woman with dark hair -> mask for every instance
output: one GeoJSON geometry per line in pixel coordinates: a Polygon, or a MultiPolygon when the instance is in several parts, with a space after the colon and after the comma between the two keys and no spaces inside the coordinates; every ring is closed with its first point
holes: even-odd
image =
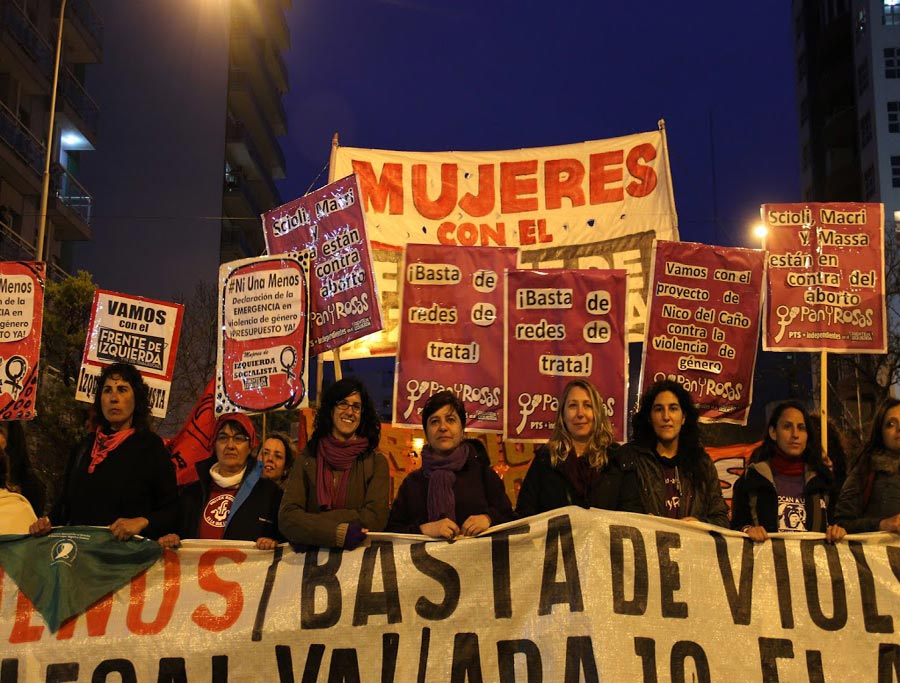
{"type": "Polygon", "coordinates": [[[388,515],[389,470],[386,458],[377,449],[380,439],[381,424],[365,385],[353,378],[345,378],[336,382],[324,391],[314,422],[313,435],[298,457],[287,484],[279,515],[279,527],[283,535],[294,544],[352,550],[362,543],[368,531],[383,531],[388,515]]]}
{"type": "Polygon", "coordinates": [[[579,379],[568,383],[559,402],[555,424],[549,442],[537,450],[526,475],[517,499],[516,513],[519,518],[570,505],[643,513],[633,461],[622,459],[619,446],[613,442],[613,432],[602,398],[590,382],[579,379]]]}
{"type": "Polygon", "coordinates": [[[0,443],[0,535],[7,534],[28,534],[31,527],[37,520],[36,516],[29,501],[19,493],[10,490],[9,478],[9,463],[7,455],[0,443]]]}
{"type": "Polygon", "coordinates": [[[9,471],[8,476],[9,490],[19,492],[28,500],[36,514],[43,515],[46,504],[46,486],[33,468],[27,448],[25,433],[22,423],[18,421],[0,422],[0,450],[5,450],[8,458],[9,471]]]}
{"type": "Polygon", "coordinates": [[[735,486],[732,507],[732,528],[744,531],[754,542],[762,542],[768,539],[768,533],[806,531],[825,533],[829,542],[840,540],[846,533],[841,526],[829,524],[830,512],[833,506],[833,479],[822,459],[818,432],[802,405],[795,401],[784,401],[776,406],[769,419],[763,443],[753,454],[744,474],[735,486]]]}
{"type": "Polygon", "coordinates": [[[295,458],[294,448],[289,436],[282,432],[271,432],[264,440],[257,457],[263,466],[262,476],[275,482],[280,488],[284,489],[295,458]]]}
{"type": "Polygon", "coordinates": [[[427,444],[422,450],[422,468],[408,474],[402,483],[391,510],[387,531],[423,534],[431,537],[451,539],[460,536],[474,536],[497,524],[512,520],[514,515],[502,481],[490,466],[490,460],[480,440],[465,439],[466,410],[462,401],[449,391],[441,391],[431,396],[423,406],[422,418],[427,444]]]}
{"type": "Polygon", "coordinates": [[[137,534],[155,538],[171,531],[175,524],[176,482],[174,466],[162,441],[150,428],[149,389],[137,369],[131,364],[117,363],[105,367],[99,377],[94,402],[95,429],[74,451],[68,464],[60,495],[49,518],[43,517],[32,526],[32,534],[49,533],[52,524],[108,526],[116,539],[125,540],[137,534]]]}
{"type": "Polygon", "coordinates": [[[213,451],[211,457],[195,464],[198,479],[185,487],[178,497],[178,533],[169,534],[159,539],[160,545],[167,548],[177,548],[182,538],[216,540],[235,540],[254,541],[258,549],[267,550],[272,549],[278,544],[277,517],[282,493],[276,483],[262,476],[263,464],[250,454],[258,444],[254,425],[247,415],[240,413],[225,413],[218,418],[214,430],[213,451]]]}
{"type": "Polygon", "coordinates": [[[709,456],[700,444],[697,411],[688,392],[677,381],[661,380],[651,385],[640,399],[639,408],[632,420],[633,440],[624,447],[627,454],[634,458],[639,478],[642,504],[647,514],[691,521],[699,521],[728,528],[728,509],[722,495],[717,471],[709,456]]]}
{"type": "Polygon", "coordinates": [[[890,397],[877,408],[868,440],[847,477],[838,499],[835,514],[836,520],[850,533],[857,533],[878,531],[900,533],[900,400],[890,397]]]}

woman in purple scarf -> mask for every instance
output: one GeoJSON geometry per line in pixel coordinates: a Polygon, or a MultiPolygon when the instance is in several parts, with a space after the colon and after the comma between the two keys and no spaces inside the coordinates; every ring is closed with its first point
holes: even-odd
{"type": "Polygon", "coordinates": [[[480,441],[465,439],[466,410],[463,402],[448,390],[431,395],[423,407],[422,420],[427,442],[422,452],[422,468],[411,473],[404,479],[392,508],[387,531],[403,533],[416,533],[438,538],[452,539],[458,536],[474,536],[497,524],[512,520],[514,515],[502,481],[490,466],[489,457],[480,441]]]}
{"type": "Polygon", "coordinates": [[[363,541],[368,531],[383,531],[388,517],[389,470],[385,457],[377,450],[381,426],[373,403],[364,385],[356,379],[346,378],[336,382],[324,391],[315,419],[312,437],[295,462],[285,489],[279,515],[279,530],[291,542],[298,545],[354,549],[363,541]]]}

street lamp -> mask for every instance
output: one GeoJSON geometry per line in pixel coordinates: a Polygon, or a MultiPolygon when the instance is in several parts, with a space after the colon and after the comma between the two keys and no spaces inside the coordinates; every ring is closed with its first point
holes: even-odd
{"type": "Polygon", "coordinates": [[[768,233],[768,228],[763,224],[758,224],[753,227],[753,234],[756,238],[760,240],[760,248],[764,250],[765,248],[765,240],[768,233]]]}
{"type": "Polygon", "coordinates": [[[61,0],[56,50],[49,116],[49,122],[44,169],[36,250],[36,260],[41,261],[43,257],[49,195],[50,168],[51,164],[54,133],[56,104],[62,46],[66,0],[61,0]]]}

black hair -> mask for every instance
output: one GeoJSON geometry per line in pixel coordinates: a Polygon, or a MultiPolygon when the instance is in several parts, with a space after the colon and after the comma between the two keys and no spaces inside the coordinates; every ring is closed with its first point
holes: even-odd
{"type": "Polygon", "coordinates": [[[432,415],[445,406],[451,406],[458,416],[462,427],[465,428],[466,422],[466,411],[465,404],[454,394],[448,390],[444,390],[434,394],[427,399],[422,410],[422,421],[423,429],[426,428],[428,419],[432,415]]]}
{"type": "Polygon", "coordinates": [[[132,427],[137,431],[145,431],[150,429],[150,413],[149,388],[138,370],[130,363],[114,363],[103,368],[97,382],[93,406],[95,423],[105,430],[109,430],[110,426],[102,411],[102,392],[106,382],[112,378],[118,378],[131,386],[134,396],[135,405],[132,420],[132,427]]]}
{"type": "Polygon", "coordinates": [[[801,456],[803,463],[821,475],[831,479],[831,475],[827,470],[822,459],[821,450],[821,437],[817,424],[807,412],[803,404],[796,400],[787,400],[777,404],[770,415],[765,431],[762,445],[754,454],[751,461],[756,462],[768,460],[775,455],[777,448],[776,440],[770,436],[770,429],[777,429],[778,422],[786,410],[791,409],[799,411],[803,417],[807,435],[807,444],[801,456]]]}
{"type": "Polygon", "coordinates": [[[317,440],[332,433],[333,425],[332,413],[338,403],[354,393],[359,393],[361,402],[360,423],[356,433],[368,441],[370,449],[377,449],[380,440],[381,424],[373,402],[364,384],[355,378],[349,377],[337,381],[324,390],[314,421],[313,432],[311,440],[317,440]]]}

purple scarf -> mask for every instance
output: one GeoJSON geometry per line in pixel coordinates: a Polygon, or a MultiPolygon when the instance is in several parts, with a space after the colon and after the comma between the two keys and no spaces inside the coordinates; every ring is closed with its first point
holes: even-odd
{"type": "Polygon", "coordinates": [[[368,440],[360,437],[355,437],[347,441],[340,441],[329,434],[320,439],[317,448],[317,475],[316,490],[319,507],[324,510],[337,509],[345,509],[349,482],[349,471],[356,459],[368,449],[368,440]],[[334,472],[341,472],[336,488],[334,481],[334,472]]]}
{"type": "Polygon", "coordinates": [[[428,481],[427,498],[428,522],[436,521],[446,518],[459,522],[455,518],[455,499],[454,486],[456,479],[456,474],[466,463],[471,453],[471,447],[464,442],[451,453],[445,456],[438,456],[428,445],[422,449],[422,473],[428,481]]]}

